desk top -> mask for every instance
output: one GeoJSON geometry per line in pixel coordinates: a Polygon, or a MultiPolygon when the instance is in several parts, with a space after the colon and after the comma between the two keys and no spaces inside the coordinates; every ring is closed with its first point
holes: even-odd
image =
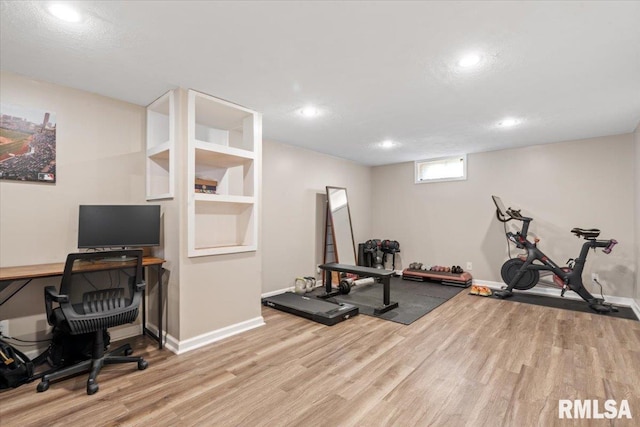
{"type": "MultiPolygon", "coordinates": [[[[65,263],[55,263],[19,266],[7,267],[0,267],[0,281],[8,281],[28,279],[48,277],[58,276],[62,275],[64,271],[65,263]]],[[[142,264],[144,266],[162,265],[166,260],[154,257],[143,257],[142,264]]],[[[99,263],[91,263],[98,269],[103,268],[106,266],[114,268],[121,266],[120,262],[103,262],[99,263]]]]}

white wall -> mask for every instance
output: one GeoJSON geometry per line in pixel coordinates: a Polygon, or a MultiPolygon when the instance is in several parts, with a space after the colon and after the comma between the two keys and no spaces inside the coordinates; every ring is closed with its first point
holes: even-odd
{"type": "Polygon", "coordinates": [[[293,286],[296,277],[315,275],[318,238],[316,234],[317,224],[317,194],[326,194],[325,186],[346,187],[348,195],[356,244],[371,237],[371,168],[348,161],[323,154],[271,141],[264,141],[263,150],[263,216],[261,245],[262,255],[262,292],[265,293],[293,286]]]}
{"type": "Polygon", "coordinates": [[[502,225],[497,221],[491,195],[501,196],[506,205],[523,209],[523,213],[534,218],[530,230],[541,239],[540,248],[560,265],[578,255],[582,242],[570,233],[572,227],[601,228],[601,238],[615,238],[620,242],[611,255],[590,252],[585,277],[590,277],[590,271],[598,272],[606,294],[627,297],[633,296],[636,263],[634,230],[637,222],[634,216],[634,164],[633,135],[622,135],[544,145],[468,155],[468,179],[464,181],[422,184],[414,184],[413,162],[373,168],[373,229],[378,235],[400,241],[402,251],[402,267],[416,260],[431,265],[459,265],[465,268],[467,260],[473,263],[472,275],[475,279],[500,281],[500,267],[507,255],[507,245],[502,225]]]}
{"type": "MultiPolygon", "coordinates": [[[[57,183],[46,184],[0,180],[0,266],[8,266],[63,262],[69,252],[77,252],[78,205],[83,204],[129,204],[144,203],[144,158],[143,145],[145,129],[145,111],[143,107],[3,72],[0,75],[0,102],[51,111],[56,114],[57,126],[56,146],[57,183]]],[[[36,330],[40,339],[48,328],[44,315],[43,286],[59,284],[59,278],[32,282],[0,308],[0,319],[10,319],[10,331],[13,336],[33,337],[36,330]]]]}

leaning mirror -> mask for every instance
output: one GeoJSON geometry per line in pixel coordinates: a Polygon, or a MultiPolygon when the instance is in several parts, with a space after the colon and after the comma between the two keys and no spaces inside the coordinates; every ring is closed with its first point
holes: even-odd
{"type": "Polygon", "coordinates": [[[334,187],[326,186],[328,205],[328,211],[334,242],[335,257],[337,262],[341,264],[356,265],[356,254],[350,214],[346,188],[334,187]]]}

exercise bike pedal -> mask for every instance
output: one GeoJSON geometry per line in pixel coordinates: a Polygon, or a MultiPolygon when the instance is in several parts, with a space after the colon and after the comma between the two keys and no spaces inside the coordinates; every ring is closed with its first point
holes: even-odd
{"type": "Polygon", "coordinates": [[[617,307],[613,306],[613,305],[602,302],[603,303],[594,303],[589,305],[591,309],[599,313],[604,313],[617,312],[619,311],[617,307]]]}
{"type": "Polygon", "coordinates": [[[505,289],[506,290],[501,290],[495,291],[493,292],[493,296],[502,299],[511,297],[513,294],[514,293],[510,291],[505,289]]]}

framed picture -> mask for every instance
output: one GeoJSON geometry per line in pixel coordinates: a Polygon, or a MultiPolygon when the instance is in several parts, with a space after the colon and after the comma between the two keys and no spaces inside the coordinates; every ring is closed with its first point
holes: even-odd
{"type": "Polygon", "coordinates": [[[56,183],[56,114],[49,111],[11,105],[2,103],[0,107],[0,180],[31,181],[46,183],[56,183]]]}

